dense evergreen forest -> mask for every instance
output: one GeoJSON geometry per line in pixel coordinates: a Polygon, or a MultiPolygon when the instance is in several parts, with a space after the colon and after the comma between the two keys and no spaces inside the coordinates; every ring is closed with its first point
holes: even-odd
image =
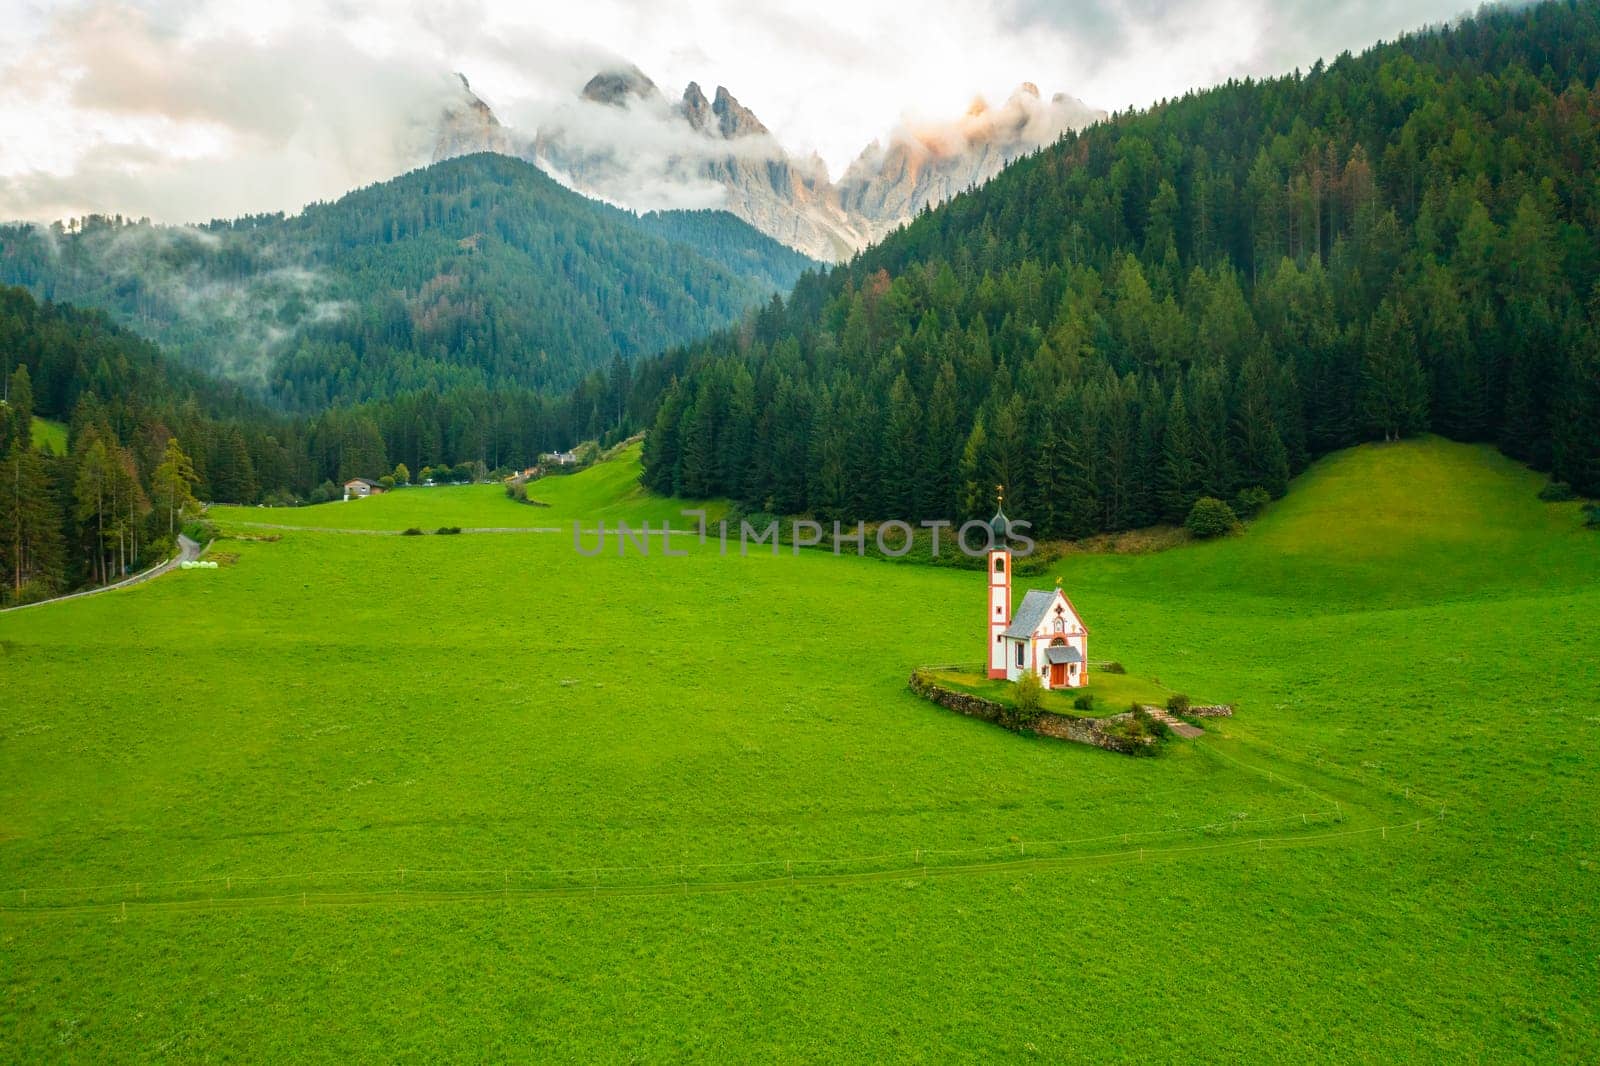
{"type": "Polygon", "coordinates": [[[166,227],[97,216],[50,229],[21,225],[0,227],[0,282],[25,286],[42,298],[103,308],[183,363],[245,384],[277,406],[302,412],[416,392],[507,388],[570,389],[589,371],[697,338],[788,287],[814,263],[724,212],[673,212],[643,217],[578,196],[519,159],[483,154],[447,161],[306,209],[296,216],[253,216],[196,227],[166,227]]]}
{"type": "Polygon", "coordinates": [[[1587,0],[1494,11],[1274,80],[1235,82],[1107,121],[1012,166],[992,182],[933,211],[842,268],[811,276],[743,326],[637,367],[627,416],[648,425],[647,483],[686,496],[728,495],[760,509],[847,519],[956,517],[984,513],[996,484],[1008,486],[1008,508],[1050,537],[1182,520],[1199,496],[1249,501],[1284,492],[1288,479],[1316,456],[1351,444],[1433,431],[1466,441],[1487,441],[1591,496],[1600,492],[1600,6],[1587,0]]]}
{"type": "Polygon", "coordinates": [[[0,604],[32,600],[85,584],[104,583],[164,556],[199,500],[282,503],[333,498],[336,484],[352,476],[467,480],[498,468],[531,465],[541,452],[576,443],[575,427],[589,425],[627,396],[632,382],[619,358],[570,397],[554,397],[526,389],[425,391],[297,418],[269,410],[236,387],[169,364],[153,344],[114,324],[102,312],[38,302],[24,289],[0,287],[0,604]],[[68,423],[68,455],[49,455],[33,447],[29,425],[34,416],[68,423]],[[582,404],[583,418],[574,418],[574,403],[582,404]]]}

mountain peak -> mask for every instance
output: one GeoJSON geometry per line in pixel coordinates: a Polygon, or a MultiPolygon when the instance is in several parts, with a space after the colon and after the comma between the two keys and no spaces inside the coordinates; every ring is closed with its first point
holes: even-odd
{"type": "Polygon", "coordinates": [[[659,91],[653,81],[634,65],[629,65],[597,73],[586,83],[581,92],[584,99],[611,106],[624,107],[632,99],[645,99],[659,95],[659,91]]]}
{"type": "Polygon", "coordinates": [[[710,123],[712,115],[712,107],[697,82],[690,81],[685,89],[678,110],[693,128],[698,131],[704,131],[710,123]]]}
{"type": "Polygon", "coordinates": [[[727,140],[750,135],[769,133],[769,131],[749,109],[740,104],[724,86],[718,85],[712,107],[712,112],[718,117],[720,134],[727,140]]]}
{"type": "Polygon", "coordinates": [[[463,73],[456,72],[455,77],[459,83],[442,107],[438,121],[432,158],[434,162],[460,155],[484,151],[505,152],[510,147],[507,134],[488,104],[472,92],[469,81],[463,73]]]}

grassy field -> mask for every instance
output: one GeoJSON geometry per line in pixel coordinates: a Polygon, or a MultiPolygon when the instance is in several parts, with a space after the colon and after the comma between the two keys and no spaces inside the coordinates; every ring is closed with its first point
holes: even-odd
{"type": "Polygon", "coordinates": [[[612,460],[572,475],[554,475],[528,484],[528,496],[535,504],[511,500],[502,484],[409,487],[377,496],[298,507],[213,506],[208,513],[224,529],[274,528],[392,532],[415,528],[429,532],[448,526],[485,529],[554,528],[571,529],[571,521],[581,520],[587,533],[603,520],[612,530],[620,519],[637,527],[648,521],[656,529],[664,519],[683,529],[696,523],[680,514],[685,507],[704,508],[712,521],[726,512],[726,505],[718,501],[694,503],[651,496],[638,483],[640,446],[635,443],[619,450],[612,460]]]}
{"type": "MultiPolygon", "coordinates": [[[[1576,506],[1538,503],[1540,479],[1485,449],[1428,441],[1345,452],[1316,466],[1243,537],[1144,556],[1073,555],[1059,571],[1094,634],[1093,653],[1179,691],[1238,703],[1238,715],[1147,760],[1015,735],[941,710],[904,689],[912,666],[977,658],[982,575],[808,552],[740,559],[689,545],[687,557],[577,554],[566,532],[400,538],[289,531],[276,541],[223,542],[233,564],[0,619],[0,1057],[23,1059],[909,1059],[1592,1060],[1600,1043],[1600,882],[1598,535],[1580,530],[1576,506]]],[[[425,490],[270,515],[333,528],[538,525],[674,514],[677,504],[635,496],[627,461],[537,485],[549,509],[513,504],[494,487],[425,490]]],[[[264,512],[217,508],[226,527],[264,512]]]]}
{"type": "Polygon", "coordinates": [[[47,451],[57,455],[65,455],[67,451],[67,442],[68,430],[65,424],[35,417],[32,421],[31,430],[34,447],[42,451],[47,451]]]}

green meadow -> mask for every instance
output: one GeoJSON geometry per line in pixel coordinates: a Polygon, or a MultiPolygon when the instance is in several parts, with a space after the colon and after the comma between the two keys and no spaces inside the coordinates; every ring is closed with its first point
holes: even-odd
{"type": "Polygon", "coordinates": [[[23,1060],[1038,1060],[1592,1060],[1600,1043],[1600,757],[1600,536],[1582,529],[1577,505],[1539,503],[1540,478],[1487,449],[1432,440],[1356,449],[1320,462],[1241,536],[1142,556],[1072,554],[1031,586],[1062,581],[1092,631],[1090,652],[1165,690],[1236,703],[1237,714],[1144,760],[1015,734],[944,711],[905,690],[913,667],[980,657],[983,574],[805,551],[740,557],[679,537],[683,555],[575,552],[570,523],[676,518],[680,505],[639,491],[636,453],[529,488],[545,508],[511,502],[499,486],[415,489],[361,501],[292,509],[216,508],[218,571],[180,571],[131,589],[0,617],[0,1058],[23,1060]],[[332,529],[516,528],[454,537],[355,536],[332,529]]]}
{"type": "Polygon", "coordinates": [[[545,477],[528,485],[529,504],[513,500],[501,484],[413,486],[375,496],[300,507],[260,507],[216,506],[207,513],[223,528],[240,530],[273,528],[399,532],[413,527],[430,533],[443,526],[476,529],[553,528],[577,517],[593,530],[595,523],[627,521],[636,529],[648,521],[657,530],[665,519],[683,530],[696,522],[681,515],[684,508],[704,509],[712,520],[726,512],[726,505],[717,501],[695,503],[653,496],[638,484],[640,447],[636,441],[618,449],[608,460],[575,474],[545,477]]]}
{"type": "Polygon", "coordinates": [[[67,426],[63,423],[35,417],[31,423],[31,434],[34,447],[42,451],[47,451],[57,455],[65,455],[67,451],[67,426]]]}

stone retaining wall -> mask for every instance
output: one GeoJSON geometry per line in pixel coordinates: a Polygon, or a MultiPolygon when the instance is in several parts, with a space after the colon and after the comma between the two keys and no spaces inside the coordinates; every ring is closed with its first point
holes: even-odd
{"type": "Polygon", "coordinates": [[[1042,711],[1032,722],[1024,723],[1006,705],[972,694],[955,691],[938,685],[919,670],[911,675],[907,685],[914,693],[952,711],[993,723],[1015,732],[1028,732],[1126,754],[1142,754],[1155,742],[1153,737],[1131,738],[1106,732],[1104,726],[1132,719],[1131,711],[1103,718],[1083,719],[1042,711]]]}
{"type": "Polygon", "coordinates": [[[1140,706],[1148,712],[1160,711],[1181,717],[1208,718],[1232,717],[1234,713],[1234,705],[1192,705],[1182,712],[1170,712],[1164,707],[1158,707],[1154,705],[1144,704],[1140,706]]]}

